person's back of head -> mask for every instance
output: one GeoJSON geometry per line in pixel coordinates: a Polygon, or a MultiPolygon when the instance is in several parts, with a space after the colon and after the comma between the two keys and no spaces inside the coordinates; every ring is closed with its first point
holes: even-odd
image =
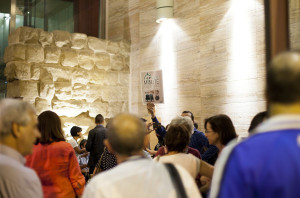
{"type": "Polygon", "coordinates": [[[267,100],[271,103],[288,104],[299,103],[300,101],[300,52],[283,52],[275,57],[270,64],[267,69],[267,77],[266,82],[267,80],[266,90],[267,100]]]}
{"type": "Polygon", "coordinates": [[[168,151],[170,151],[183,152],[189,143],[191,135],[193,131],[193,123],[191,119],[187,117],[183,117],[179,116],[175,118],[174,118],[169,125],[168,128],[165,139],[165,143],[167,147],[168,151]]]}
{"type": "Polygon", "coordinates": [[[267,113],[268,112],[265,111],[261,112],[255,115],[252,120],[249,127],[248,131],[249,133],[253,132],[253,130],[267,118],[267,113]]]}
{"type": "Polygon", "coordinates": [[[38,127],[41,133],[41,137],[39,141],[42,144],[49,144],[53,142],[65,141],[65,140],[62,128],[61,127],[61,121],[59,117],[55,112],[49,111],[43,111],[38,117],[38,122],[39,120],[38,127]]]}
{"type": "Polygon", "coordinates": [[[95,123],[98,125],[99,124],[103,124],[104,122],[104,118],[101,114],[97,114],[99,115],[96,115],[95,119],[95,123]]]}
{"type": "Polygon", "coordinates": [[[137,117],[133,115],[129,114],[119,114],[112,120],[108,129],[107,135],[107,139],[111,147],[115,153],[124,156],[131,156],[138,153],[139,152],[141,152],[144,146],[144,137],[146,133],[146,128],[144,123],[137,117]]]}
{"type": "Polygon", "coordinates": [[[80,133],[82,130],[82,128],[77,126],[73,126],[70,131],[71,136],[74,137],[78,137],[81,136],[77,133],[80,133]]]}

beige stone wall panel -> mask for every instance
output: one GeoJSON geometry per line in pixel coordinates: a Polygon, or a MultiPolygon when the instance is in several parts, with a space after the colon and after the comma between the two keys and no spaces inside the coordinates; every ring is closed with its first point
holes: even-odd
{"type": "Polygon", "coordinates": [[[90,79],[89,78],[89,83],[100,85],[103,85],[105,80],[104,74],[105,76],[105,71],[103,70],[94,69],[90,71],[89,75],[90,79]]]}
{"type": "Polygon", "coordinates": [[[124,57],[120,55],[115,55],[111,56],[111,69],[114,71],[120,71],[124,69],[125,68],[124,65],[124,57]]]}
{"type": "Polygon", "coordinates": [[[45,63],[59,63],[60,60],[61,50],[60,48],[53,46],[45,47],[44,50],[45,56],[44,54],[45,59],[45,63]]]}
{"type": "Polygon", "coordinates": [[[72,44],[71,48],[76,49],[82,49],[87,47],[87,36],[86,34],[78,33],[72,33],[71,36],[71,42],[72,44]]]}
{"type": "Polygon", "coordinates": [[[38,44],[39,37],[39,33],[38,29],[36,29],[29,27],[25,27],[25,26],[23,27],[19,27],[14,33],[9,35],[8,40],[9,45],[17,43],[23,43],[38,44]]]}
{"type": "Polygon", "coordinates": [[[40,89],[39,96],[44,99],[51,100],[52,100],[53,96],[54,96],[55,90],[53,79],[53,77],[51,73],[47,70],[43,68],[42,68],[40,72],[40,89]]]}
{"type": "Polygon", "coordinates": [[[82,99],[86,99],[87,97],[86,98],[88,90],[87,89],[87,85],[77,83],[73,85],[72,90],[72,99],[78,100],[82,99]]]}
{"type": "Polygon", "coordinates": [[[89,103],[93,103],[95,100],[100,99],[101,99],[102,93],[102,86],[97,85],[93,84],[88,84],[87,87],[86,101],[89,103]]]}
{"type": "Polygon", "coordinates": [[[75,117],[79,115],[83,112],[85,112],[87,111],[89,106],[86,102],[85,100],[68,100],[64,101],[56,99],[53,99],[52,102],[52,109],[60,116],[75,117]]]}
{"type": "Polygon", "coordinates": [[[7,97],[16,97],[33,98],[38,97],[38,87],[37,82],[31,81],[22,81],[16,80],[12,82],[9,82],[7,85],[7,97]]]}
{"type": "Polygon", "coordinates": [[[94,56],[95,66],[99,69],[109,70],[110,68],[110,55],[106,53],[95,53],[94,56]]]}
{"type": "Polygon", "coordinates": [[[92,117],[96,117],[97,114],[102,114],[105,118],[106,116],[108,111],[109,105],[107,102],[103,102],[101,99],[97,99],[97,100],[91,103],[90,103],[88,111],[89,111],[89,116],[92,117]]]}
{"type": "Polygon", "coordinates": [[[38,115],[43,112],[48,110],[52,110],[51,103],[51,101],[41,98],[37,97],[39,98],[35,98],[35,106],[36,112],[38,115]]]}
{"type": "Polygon", "coordinates": [[[89,76],[89,72],[86,70],[78,68],[77,68],[73,70],[72,75],[72,82],[73,84],[78,83],[84,84],[86,85],[89,81],[90,77],[89,76]]]}
{"type": "Polygon", "coordinates": [[[26,46],[22,44],[14,44],[9,46],[5,49],[4,58],[4,62],[7,63],[11,61],[14,61],[25,60],[25,58],[26,46]]]}
{"type": "Polygon", "coordinates": [[[107,52],[111,54],[119,54],[121,50],[120,49],[120,42],[110,41],[108,41],[107,46],[107,52]]]}
{"type": "Polygon", "coordinates": [[[44,48],[42,46],[38,45],[27,45],[26,54],[26,58],[27,62],[32,63],[39,63],[44,62],[44,48]]]}
{"type": "Polygon", "coordinates": [[[54,32],[53,30],[53,36],[54,42],[57,47],[69,47],[71,44],[71,36],[69,32],[59,30],[55,30],[54,32]]]}
{"type": "Polygon", "coordinates": [[[71,100],[72,98],[72,84],[69,80],[69,82],[56,82],[54,83],[55,89],[55,96],[56,96],[58,100],[71,100]]]}
{"type": "Polygon", "coordinates": [[[78,51],[73,49],[65,48],[63,48],[61,52],[61,64],[64,66],[70,67],[74,67],[78,65],[78,51]]]}
{"type": "Polygon", "coordinates": [[[125,86],[129,84],[129,80],[130,72],[119,72],[118,75],[118,83],[123,86],[125,86]]]}
{"type": "Polygon", "coordinates": [[[80,52],[79,50],[78,57],[78,63],[80,67],[84,69],[89,70],[93,69],[94,65],[95,65],[94,60],[94,52],[91,50],[81,50],[80,52]]]}
{"type": "Polygon", "coordinates": [[[118,83],[118,72],[105,72],[104,75],[104,84],[108,85],[106,86],[117,85],[118,83]]]}
{"type": "Polygon", "coordinates": [[[104,40],[94,37],[88,37],[88,47],[95,52],[106,52],[107,46],[107,42],[108,41],[104,40]]]}
{"type": "Polygon", "coordinates": [[[111,118],[115,116],[120,113],[124,112],[128,112],[128,102],[110,102],[108,108],[108,112],[107,117],[111,118]]]}
{"type": "Polygon", "coordinates": [[[61,65],[53,64],[43,64],[43,69],[47,70],[52,76],[53,77],[53,81],[68,81],[72,79],[72,68],[67,68],[59,66],[61,65]]]}
{"type": "Polygon", "coordinates": [[[102,99],[105,101],[124,101],[128,100],[128,87],[112,86],[104,86],[102,89],[102,99]]]}
{"type": "Polygon", "coordinates": [[[30,79],[33,80],[39,80],[40,78],[40,64],[32,64],[31,68],[31,72],[30,79]]]}
{"type": "Polygon", "coordinates": [[[48,32],[41,30],[40,33],[39,42],[43,47],[52,45],[53,43],[53,34],[52,32],[48,32]]]}
{"type": "Polygon", "coordinates": [[[30,64],[29,64],[25,62],[15,61],[11,62],[10,62],[6,65],[5,70],[4,72],[6,77],[8,81],[19,80],[30,80],[31,76],[31,69],[30,64]]]}

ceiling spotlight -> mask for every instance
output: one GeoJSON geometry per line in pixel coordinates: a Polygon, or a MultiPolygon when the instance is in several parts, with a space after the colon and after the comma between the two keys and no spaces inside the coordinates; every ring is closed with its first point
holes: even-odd
{"type": "Polygon", "coordinates": [[[156,4],[157,11],[157,15],[156,22],[159,23],[160,23],[168,19],[173,17],[173,10],[174,4],[173,0],[157,0],[157,6],[156,4]]]}

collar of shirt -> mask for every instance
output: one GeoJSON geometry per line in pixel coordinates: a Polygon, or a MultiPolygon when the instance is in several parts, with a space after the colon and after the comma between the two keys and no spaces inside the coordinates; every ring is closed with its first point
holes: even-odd
{"type": "Polygon", "coordinates": [[[24,165],[26,161],[26,160],[20,153],[13,149],[9,147],[4,145],[0,145],[0,153],[4,155],[8,156],[15,160],[24,165]]]}
{"type": "Polygon", "coordinates": [[[265,121],[260,125],[257,128],[254,132],[256,133],[269,132],[278,130],[289,129],[300,129],[300,115],[292,114],[281,114],[283,115],[279,115],[272,117],[269,119],[265,121]]]}

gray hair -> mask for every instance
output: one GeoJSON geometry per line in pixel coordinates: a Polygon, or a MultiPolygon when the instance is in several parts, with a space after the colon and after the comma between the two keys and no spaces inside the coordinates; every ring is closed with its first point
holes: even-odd
{"type": "Polygon", "coordinates": [[[190,136],[191,136],[194,130],[194,127],[193,122],[191,118],[186,116],[178,116],[174,118],[169,125],[169,127],[172,126],[184,125],[190,132],[190,136]]]}
{"type": "Polygon", "coordinates": [[[26,125],[30,120],[31,119],[29,114],[27,113],[30,112],[35,113],[35,110],[33,106],[28,103],[18,99],[3,99],[1,100],[0,101],[0,136],[5,136],[11,134],[12,130],[12,126],[14,122],[15,123],[21,125],[26,125]]]}

